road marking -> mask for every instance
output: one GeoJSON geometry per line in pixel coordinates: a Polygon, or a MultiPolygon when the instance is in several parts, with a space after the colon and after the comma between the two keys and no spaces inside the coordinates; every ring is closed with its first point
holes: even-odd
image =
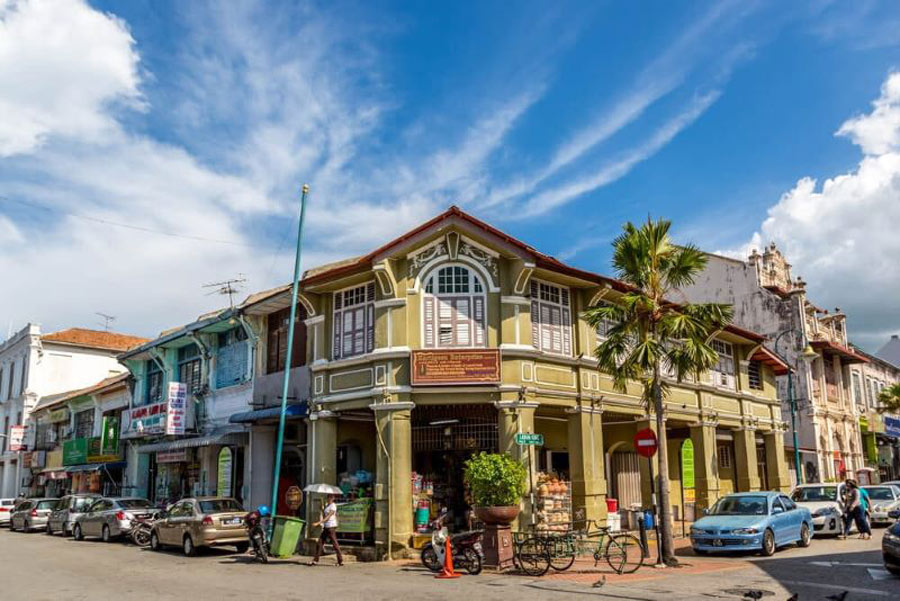
{"type": "Polygon", "coordinates": [[[821,584],[823,583],[783,580],[785,581],[780,581],[782,585],[786,584],[811,587],[814,588],[822,588],[831,590],[846,591],[879,596],[889,597],[894,596],[890,593],[873,589],[850,587],[839,585],[821,584]]]}
{"type": "Polygon", "coordinates": [[[876,563],[850,563],[831,561],[813,561],[808,564],[817,566],[828,567],[840,566],[861,567],[881,567],[882,564],[876,563]]]}
{"type": "Polygon", "coordinates": [[[895,577],[885,569],[881,568],[869,568],[868,572],[871,578],[876,581],[892,579],[895,577]]]}

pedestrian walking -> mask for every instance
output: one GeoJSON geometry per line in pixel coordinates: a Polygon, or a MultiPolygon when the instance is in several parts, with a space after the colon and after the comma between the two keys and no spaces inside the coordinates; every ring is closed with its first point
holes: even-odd
{"type": "Polygon", "coordinates": [[[329,493],[326,497],[326,504],[322,512],[321,519],[312,526],[322,526],[322,530],[317,545],[316,551],[313,560],[306,565],[312,566],[317,565],[319,559],[323,552],[326,541],[330,541],[335,551],[337,558],[337,566],[343,566],[343,561],[341,549],[336,536],[336,530],[338,525],[337,512],[337,506],[335,502],[335,495],[329,493]]]}
{"type": "Polygon", "coordinates": [[[844,530],[841,538],[845,539],[849,534],[851,522],[855,523],[860,534],[861,538],[871,537],[871,531],[865,517],[862,501],[862,495],[860,490],[855,481],[849,479],[845,481],[846,492],[846,496],[844,520],[844,530]]]}
{"type": "Polygon", "coordinates": [[[871,504],[869,495],[865,488],[861,487],[854,481],[854,485],[855,485],[860,494],[861,516],[865,524],[865,534],[861,530],[860,538],[867,539],[871,539],[871,530],[869,517],[871,504]]]}

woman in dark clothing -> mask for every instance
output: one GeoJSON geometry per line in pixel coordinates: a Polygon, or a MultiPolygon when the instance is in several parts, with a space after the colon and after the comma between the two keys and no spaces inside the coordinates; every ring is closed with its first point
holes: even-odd
{"type": "Polygon", "coordinates": [[[858,531],[861,537],[867,536],[871,537],[871,531],[864,513],[864,509],[862,504],[861,493],[855,481],[849,479],[845,481],[846,492],[845,510],[844,521],[844,530],[842,538],[846,538],[849,533],[851,521],[855,522],[858,531]]]}

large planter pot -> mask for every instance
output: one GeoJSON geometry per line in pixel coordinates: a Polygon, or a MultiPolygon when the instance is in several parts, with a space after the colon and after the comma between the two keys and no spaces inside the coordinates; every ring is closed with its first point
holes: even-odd
{"type": "Polygon", "coordinates": [[[487,525],[510,525],[516,518],[520,512],[520,508],[517,504],[516,506],[480,507],[475,507],[474,511],[477,518],[487,525]]]}

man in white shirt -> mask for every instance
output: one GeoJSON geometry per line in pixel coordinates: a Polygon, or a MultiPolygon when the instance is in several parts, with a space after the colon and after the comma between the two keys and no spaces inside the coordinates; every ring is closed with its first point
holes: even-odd
{"type": "Polygon", "coordinates": [[[322,513],[321,519],[312,526],[322,526],[322,531],[319,538],[315,554],[313,560],[307,565],[316,565],[320,557],[323,552],[326,541],[330,541],[335,550],[337,558],[337,566],[343,566],[342,553],[336,535],[336,530],[338,525],[337,514],[337,507],[335,503],[335,496],[330,494],[326,496],[326,504],[322,513]]]}

